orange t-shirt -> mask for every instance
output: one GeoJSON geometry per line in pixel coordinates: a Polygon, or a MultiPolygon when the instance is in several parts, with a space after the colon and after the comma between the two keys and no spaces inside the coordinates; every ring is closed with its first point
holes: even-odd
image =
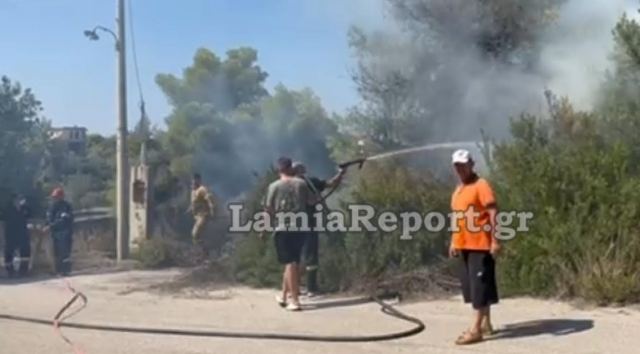
{"type": "Polygon", "coordinates": [[[493,191],[486,179],[478,178],[475,182],[468,184],[459,184],[452,195],[451,204],[451,208],[454,213],[463,213],[471,209],[476,215],[472,218],[473,223],[469,225],[466,214],[461,215],[452,221],[452,226],[458,226],[453,231],[452,239],[453,247],[457,249],[472,250],[490,250],[492,239],[490,227],[490,217],[487,207],[495,206],[495,199],[493,191]]]}

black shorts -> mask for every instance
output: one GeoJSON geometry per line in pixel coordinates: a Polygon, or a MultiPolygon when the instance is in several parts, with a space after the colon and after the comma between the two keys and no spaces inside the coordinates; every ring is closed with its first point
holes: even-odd
{"type": "Polygon", "coordinates": [[[471,303],[474,309],[479,309],[499,302],[496,282],[495,269],[495,262],[493,256],[487,251],[480,251],[462,250],[460,257],[461,258],[460,277],[462,288],[462,292],[465,303],[471,303]]]}
{"type": "Polygon", "coordinates": [[[288,231],[277,231],[274,236],[276,250],[278,262],[282,264],[299,263],[301,258],[302,251],[306,238],[306,234],[302,232],[288,231]]]}

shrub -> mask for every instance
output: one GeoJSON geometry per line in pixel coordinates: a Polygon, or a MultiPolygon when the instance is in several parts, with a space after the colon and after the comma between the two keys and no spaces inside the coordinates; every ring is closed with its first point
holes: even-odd
{"type": "Polygon", "coordinates": [[[517,235],[515,239],[507,243],[504,257],[499,268],[503,291],[513,294],[578,296],[601,303],[639,300],[640,291],[637,270],[640,265],[640,246],[638,242],[638,220],[640,216],[640,179],[631,165],[633,149],[624,143],[605,135],[606,125],[594,115],[575,112],[565,101],[552,120],[545,120],[524,116],[513,124],[513,140],[496,146],[492,168],[501,209],[526,210],[535,213],[528,232],[517,235]]]}
{"type": "Polygon", "coordinates": [[[144,240],[139,243],[139,247],[133,255],[135,259],[139,261],[144,268],[149,268],[153,269],[165,267],[172,265],[173,261],[171,258],[170,253],[169,244],[164,239],[158,238],[153,238],[148,240],[144,240]]]}

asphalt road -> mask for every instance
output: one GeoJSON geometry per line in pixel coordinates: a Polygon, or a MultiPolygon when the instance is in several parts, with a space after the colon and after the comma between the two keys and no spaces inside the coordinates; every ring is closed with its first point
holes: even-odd
{"type": "MultiPolygon", "coordinates": [[[[63,331],[86,354],[118,354],[275,353],[419,353],[585,353],[637,353],[640,346],[640,311],[633,308],[576,308],[567,303],[520,298],[503,300],[494,310],[494,321],[499,333],[481,344],[459,348],[452,343],[469,322],[469,309],[455,297],[450,299],[398,304],[398,308],[406,313],[420,318],[427,326],[425,331],[413,337],[386,342],[364,343],[328,343],[270,340],[207,338],[114,333],[69,329],[63,331]]],[[[190,287],[168,290],[165,286],[181,275],[179,270],[162,271],[132,271],[108,274],[75,276],[69,279],[73,285],[89,297],[88,307],[76,316],[73,321],[104,324],[237,331],[339,335],[378,334],[407,329],[411,325],[383,314],[375,303],[340,305],[340,299],[319,299],[307,303],[306,310],[298,313],[285,312],[275,304],[273,291],[221,285],[208,288],[190,287]]],[[[0,313],[50,318],[70,296],[60,278],[16,284],[0,281],[0,313]]],[[[75,352],[49,326],[37,325],[0,320],[0,353],[66,354],[75,352]]]]}

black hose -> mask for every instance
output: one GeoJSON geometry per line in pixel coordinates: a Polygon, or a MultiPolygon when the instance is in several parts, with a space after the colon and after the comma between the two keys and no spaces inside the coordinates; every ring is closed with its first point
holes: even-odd
{"type": "MultiPolygon", "coordinates": [[[[387,304],[376,296],[362,298],[363,301],[373,301],[379,304],[383,313],[396,318],[415,324],[413,328],[404,331],[387,334],[375,335],[351,336],[313,335],[297,334],[285,334],[250,332],[204,331],[200,330],[170,329],[90,324],[71,322],[58,322],[59,327],[101,331],[167,335],[209,337],[239,338],[254,339],[285,340],[328,342],[364,342],[385,341],[408,337],[422,332],[425,328],[424,323],[418,319],[407,315],[387,304]]],[[[86,297],[80,293],[76,294],[58,313],[54,321],[28,317],[5,314],[0,314],[0,319],[46,325],[55,325],[65,311],[79,298],[86,302],[86,297]]]]}

